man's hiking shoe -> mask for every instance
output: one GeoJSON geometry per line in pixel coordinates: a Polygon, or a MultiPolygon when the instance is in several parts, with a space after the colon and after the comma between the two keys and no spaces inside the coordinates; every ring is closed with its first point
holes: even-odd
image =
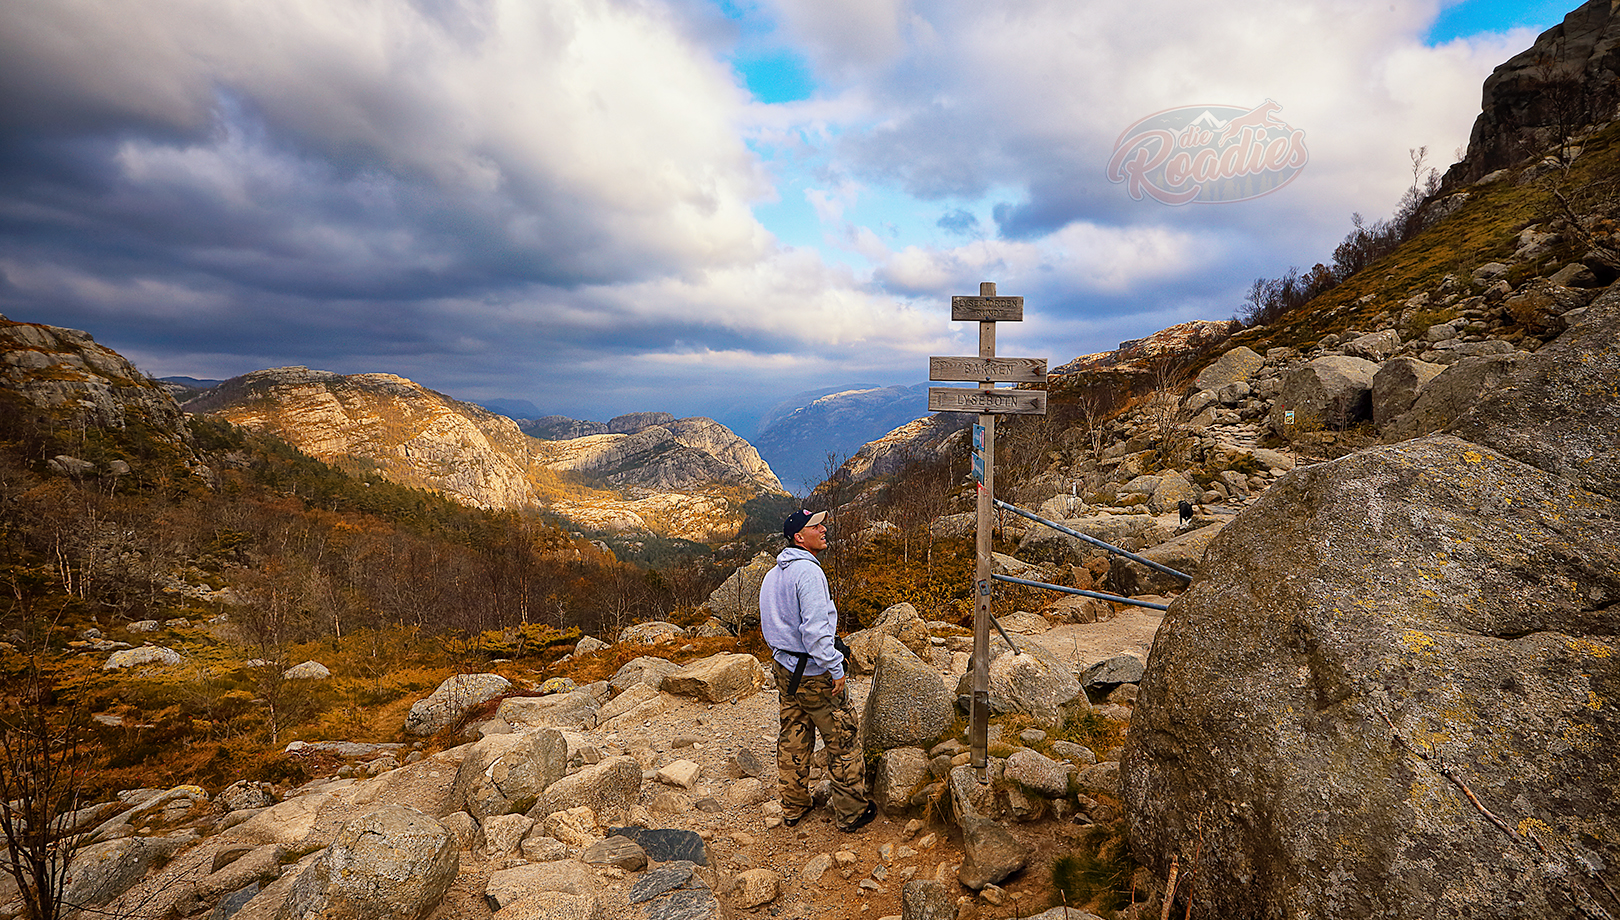
{"type": "Polygon", "coordinates": [[[868,802],[866,808],[846,825],[841,825],[839,829],[844,832],[849,833],[857,831],[865,826],[876,816],[877,810],[875,803],[868,802]]]}
{"type": "Polygon", "coordinates": [[[786,827],[793,827],[805,819],[811,813],[807,811],[795,816],[788,816],[784,815],[783,822],[786,827]]]}

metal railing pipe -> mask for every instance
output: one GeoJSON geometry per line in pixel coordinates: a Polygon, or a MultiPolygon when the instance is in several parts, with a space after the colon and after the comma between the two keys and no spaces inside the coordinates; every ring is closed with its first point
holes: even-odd
{"type": "Polygon", "coordinates": [[[1031,587],[1047,589],[1060,592],[1164,611],[1168,611],[1168,606],[1160,604],[1092,591],[1055,585],[993,573],[992,578],[999,581],[1031,587]]]}
{"type": "Polygon", "coordinates": [[[1192,580],[1192,576],[1113,545],[1094,537],[1078,532],[1063,525],[1046,519],[998,499],[993,501],[996,507],[1004,509],[1111,552],[1190,584],[1192,580]]]}

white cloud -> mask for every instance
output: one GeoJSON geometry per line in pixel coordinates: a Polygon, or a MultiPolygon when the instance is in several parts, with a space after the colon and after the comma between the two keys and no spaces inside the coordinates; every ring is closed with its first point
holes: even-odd
{"type": "Polygon", "coordinates": [[[194,360],[213,374],[287,363],[420,375],[431,386],[536,396],[551,372],[578,374],[614,395],[613,415],[682,389],[766,400],[795,387],[920,379],[927,354],[960,353],[965,333],[948,322],[947,298],[990,280],[1027,297],[1029,321],[1007,341],[1038,339],[1056,362],[1184,319],[1229,315],[1250,278],[1327,258],[1353,211],[1384,216],[1411,180],[1405,149],[1424,145],[1442,169],[1469,134],[1485,75],[1532,40],[1527,30],[1426,47],[1421,39],[1441,0],[1368,5],[1347,0],[1027,0],[1014,5],[948,0],[771,0],[761,5],[823,83],[813,99],[775,106],[752,101],[725,61],[724,24],[710,6],[670,0],[257,0],[251,3],[186,0],[15,0],[0,23],[0,127],[17,140],[0,189],[0,306],[50,310],[179,374],[194,360]],[[1132,199],[1103,172],[1118,132],[1148,113],[1193,103],[1252,105],[1270,97],[1307,137],[1312,159],[1296,183],[1257,202],[1172,208],[1132,199]],[[822,222],[822,250],[777,242],[750,209],[772,200],[822,222]],[[943,213],[973,214],[987,232],[965,241],[936,225],[943,213]],[[897,200],[913,213],[878,213],[897,200]]]}

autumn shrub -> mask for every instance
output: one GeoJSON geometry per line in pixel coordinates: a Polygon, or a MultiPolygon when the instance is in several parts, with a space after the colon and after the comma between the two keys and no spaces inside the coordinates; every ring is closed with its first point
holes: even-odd
{"type": "Polygon", "coordinates": [[[1103,916],[1112,916],[1130,905],[1132,895],[1131,884],[1137,865],[1130,853],[1129,843],[1121,826],[1093,825],[1081,839],[1076,848],[1056,858],[1051,867],[1055,903],[1051,906],[1084,910],[1103,916]]]}

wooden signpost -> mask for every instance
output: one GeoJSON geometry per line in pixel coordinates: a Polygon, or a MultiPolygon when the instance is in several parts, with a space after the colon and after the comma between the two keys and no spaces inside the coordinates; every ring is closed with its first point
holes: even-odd
{"type": "Polygon", "coordinates": [[[996,415],[1045,415],[1047,393],[1043,390],[997,389],[996,382],[1028,383],[1046,381],[1046,358],[1011,358],[995,356],[995,323],[1023,320],[1023,297],[997,297],[995,283],[984,282],[978,297],[952,296],[952,321],[979,321],[979,355],[967,357],[930,357],[930,381],[975,381],[978,388],[929,387],[928,411],[977,412],[979,421],[974,427],[972,474],[978,483],[973,672],[973,693],[969,733],[972,766],[978,771],[980,783],[988,782],[987,768],[989,631],[991,620],[991,530],[993,509],[995,422],[996,415]]]}

